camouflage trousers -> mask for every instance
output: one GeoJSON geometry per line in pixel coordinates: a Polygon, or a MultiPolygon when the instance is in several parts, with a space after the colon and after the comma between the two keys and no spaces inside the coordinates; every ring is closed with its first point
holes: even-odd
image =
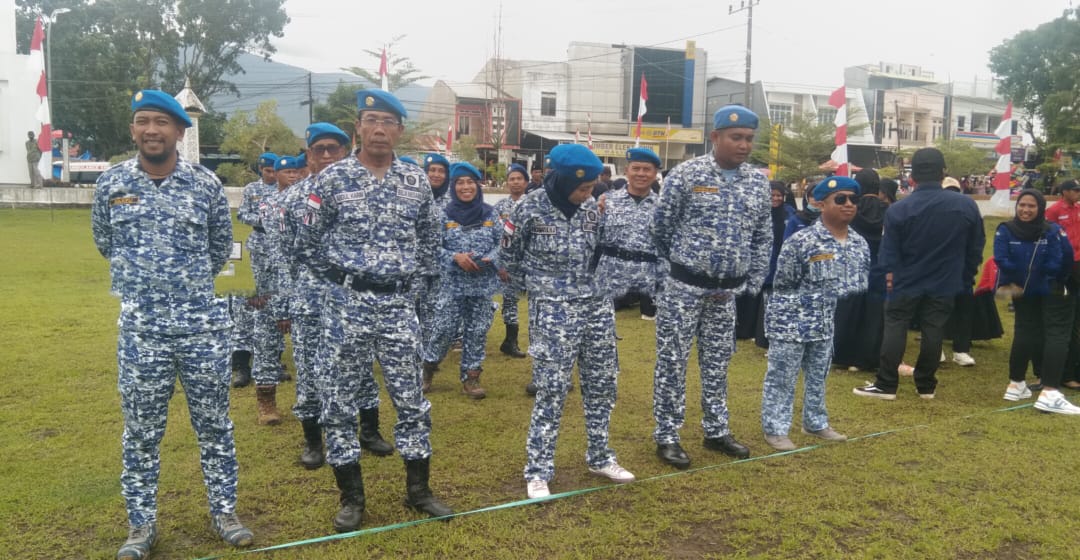
{"type": "Polygon", "coordinates": [[[654,438],[659,445],[679,442],[679,432],[685,420],[686,404],[686,372],[691,346],[696,336],[701,383],[702,426],[705,438],[716,438],[729,434],[727,398],[727,373],[729,361],[734,351],[734,332],[735,312],[734,297],[729,293],[705,294],[702,290],[668,277],[657,301],[656,339],[657,357],[654,375],[654,403],[653,412],[656,424],[654,438]]]}
{"type": "Polygon", "coordinates": [[[614,314],[611,301],[603,298],[585,298],[568,301],[556,301],[530,297],[530,353],[533,358],[533,380],[537,388],[526,445],[527,459],[524,474],[526,480],[551,480],[554,475],[554,454],[564,405],[575,361],[578,365],[587,439],[586,462],[591,467],[600,468],[616,460],[615,452],[609,447],[609,424],[617,393],[618,360],[615,341],[614,314]]]}
{"type": "Polygon", "coordinates": [[[502,294],[501,317],[505,325],[519,325],[519,320],[518,305],[520,297],[519,292],[508,284],[502,284],[502,294]]]}
{"type": "Polygon", "coordinates": [[[357,415],[362,408],[372,408],[362,395],[369,395],[374,382],[372,364],[375,359],[379,361],[386,387],[397,413],[397,421],[394,428],[395,447],[404,459],[410,460],[430,457],[431,405],[421,392],[421,372],[417,337],[418,325],[411,297],[407,294],[378,294],[342,289],[329,291],[322,317],[322,336],[316,359],[316,386],[321,408],[320,422],[325,429],[328,449],[327,460],[331,465],[340,466],[357,462],[360,456],[357,415]]]}
{"type": "Polygon", "coordinates": [[[224,330],[186,335],[167,335],[121,330],[118,341],[118,381],[124,425],[122,440],[123,470],[121,476],[121,492],[125,500],[130,526],[140,526],[156,520],[158,482],[160,470],[160,444],[165,433],[169,402],[178,376],[186,397],[191,423],[197,438],[204,481],[212,514],[233,513],[236,501],[238,467],[235,450],[233,425],[229,417],[229,389],[230,377],[228,332],[224,330]]]}
{"type": "Polygon", "coordinates": [[[460,379],[463,383],[467,378],[466,371],[480,369],[485,357],[486,338],[494,318],[494,309],[491,296],[453,296],[445,294],[439,300],[435,313],[434,327],[423,347],[422,354],[424,361],[435,363],[441,362],[460,329],[462,333],[462,353],[460,367],[460,379]]]}
{"type": "Polygon", "coordinates": [[[414,280],[412,286],[412,294],[419,327],[419,340],[423,342],[429,339],[434,329],[436,317],[435,311],[438,305],[441,282],[439,277],[423,276],[414,280]]]}
{"type": "Polygon", "coordinates": [[[255,309],[248,305],[247,301],[250,296],[249,294],[234,294],[228,295],[229,309],[233,324],[230,334],[231,342],[231,352],[244,351],[252,352],[254,348],[253,338],[255,319],[255,309]]]}
{"type": "Polygon", "coordinates": [[[832,340],[797,342],[778,340],[770,340],[767,369],[764,380],[761,418],[763,431],[767,435],[788,435],[791,426],[797,379],[800,367],[804,373],[803,414],[803,428],[808,431],[817,431],[828,427],[828,416],[825,404],[825,381],[831,364],[832,352],[832,340]]]}
{"type": "Polygon", "coordinates": [[[318,348],[322,329],[320,317],[313,315],[298,315],[292,318],[290,335],[293,345],[293,357],[296,369],[296,401],[292,409],[293,413],[299,420],[318,419],[321,408],[316,388],[315,371],[315,354],[318,348]]]}
{"type": "MultiPolygon", "coordinates": [[[[257,385],[277,385],[282,369],[280,356],[285,347],[283,334],[278,330],[272,309],[274,302],[269,302],[260,309],[254,309],[253,356],[252,377],[257,385]]],[[[269,269],[270,264],[262,253],[251,252],[252,270],[258,295],[267,295],[270,291],[268,276],[274,273],[269,269]]],[[[274,293],[270,298],[280,297],[274,293]]]]}

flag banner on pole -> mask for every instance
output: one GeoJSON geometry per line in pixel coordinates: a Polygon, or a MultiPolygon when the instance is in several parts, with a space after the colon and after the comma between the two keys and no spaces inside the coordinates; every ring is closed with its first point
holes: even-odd
{"type": "Polygon", "coordinates": [[[37,17],[31,40],[29,63],[32,71],[39,72],[39,78],[35,88],[40,103],[35,115],[40,126],[37,138],[38,146],[42,153],[38,166],[39,171],[45,179],[52,179],[52,136],[51,121],[44,53],[42,47],[45,37],[42,17],[37,17]]]}
{"type": "Polygon", "coordinates": [[[587,113],[588,128],[587,129],[587,147],[591,150],[593,149],[593,145],[591,129],[591,113],[587,113]]]}
{"type": "Polygon", "coordinates": [[[837,112],[833,122],[836,127],[835,140],[835,148],[831,155],[831,159],[835,161],[838,165],[835,175],[848,177],[850,174],[850,168],[848,157],[847,137],[846,92],[846,87],[842,86],[830,94],[828,101],[829,106],[835,108],[837,112]]]}
{"type": "Polygon", "coordinates": [[[642,72],[640,88],[640,97],[637,118],[637,125],[635,135],[635,146],[639,146],[642,126],[642,119],[647,111],[646,103],[648,99],[647,84],[644,73],[642,72]]]}
{"type": "Polygon", "coordinates": [[[388,57],[385,45],[382,50],[379,72],[381,83],[381,88],[385,91],[389,91],[388,76],[388,57]]]}
{"type": "Polygon", "coordinates": [[[1010,100],[1000,123],[995,130],[995,134],[999,139],[994,151],[999,155],[995,170],[995,174],[992,183],[996,190],[1006,190],[1010,189],[1011,169],[1012,111],[1012,104],[1010,100]]]}
{"type": "Polygon", "coordinates": [[[451,120],[448,126],[448,130],[446,142],[446,150],[447,154],[450,154],[452,149],[453,135],[454,131],[453,126],[453,120],[451,120]]]}

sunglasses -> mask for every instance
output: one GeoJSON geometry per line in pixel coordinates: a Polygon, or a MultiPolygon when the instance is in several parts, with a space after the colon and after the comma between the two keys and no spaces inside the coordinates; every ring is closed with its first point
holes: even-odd
{"type": "Polygon", "coordinates": [[[858,205],[859,195],[851,194],[837,194],[833,199],[835,204],[841,206],[846,205],[850,201],[854,205],[858,205]]]}

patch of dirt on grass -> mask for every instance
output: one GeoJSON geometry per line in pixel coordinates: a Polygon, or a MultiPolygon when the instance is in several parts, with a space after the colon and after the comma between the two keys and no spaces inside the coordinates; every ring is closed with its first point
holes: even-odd
{"type": "Polygon", "coordinates": [[[970,439],[981,439],[985,436],[985,432],[978,430],[971,430],[969,431],[961,432],[957,435],[970,439]]]}
{"type": "Polygon", "coordinates": [[[1010,539],[1002,543],[998,549],[989,554],[985,551],[957,551],[956,556],[957,559],[972,559],[992,557],[999,559],[1007,559],[1022,560],[1043,558],[1034,550],[1035,543],[1013,540],[1010,539]]]}
{"type": "MultiPolygon", "coordinates": [[[[705,523],[695,523],[687,524],[690,528],[689,534],[666,535],[665,545],[663,549],[666,557],[672,559],[698,559],[707,555],[724,556],[733,554],[737,551],[722,538],[723,532],[716,529],[720,526],[725,526],[729,524],[719,521],[712,521],[705,523]]],[[[774,546],[779,544],[779,540],[773,538],[772,542],[764,542],[755,551],[767,550],[774,546]]]]}
{"type": "Polygon", "coordinates": [[[48,429],[34,430],[29,434],[32,439],[39,441],[53,437],[57,436],[61,433],[58,429],[48,429]]]}

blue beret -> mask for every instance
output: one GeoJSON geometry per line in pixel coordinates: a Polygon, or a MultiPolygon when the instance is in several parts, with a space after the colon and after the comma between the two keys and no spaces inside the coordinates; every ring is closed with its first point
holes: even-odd
{"type": "Polygon", "coordinates": [[[398,157],[399,161],[419,166],[419,163],[413,157],[409,156],[402,156],[398,157]]]}
{"type": "Polygon", "coordinates": [[[134,94],[131,104],[132,113],[144,110],[149,110],[164,113],[169,115],[175,119],[186,128],[193,126],[193,123],[183,108],[177,100],[168,94],[158,90],[142,90],[134,94]]]}
{"type": "Polygon", "coordinates": [[[626,153],[626,157],[629,162],[634,162],[634,161],[651,163],[658,168],[662,167],[661,160],[655,152],[647,148],[636,147],[628,149],[626,153]]]}
{"type": "Polygon", "coordinates": [[[424,163],[423,167],[426,173],[430,165],[434,164],[441,165],[448,169],[450,168],[450,163],[448,159],[441,155],[436,153],[429,153],[424,158],[424,163]]]}
{"type": "Polygon", "coordinates": [[[757,129],[759,121],[758,116],[752,111],[740,105],[726,105],[715,112],[713,119],[714,129],[735,128],[744,128],[757,129]]]}
{"type": "Polygon", "coordinates": [[[517,172],[521,173],[528,180],[529,174],[525,167],[520,164],[514,164],[510,165],[507,172],[507,177],[512,173],[517,172]]]}
{"type": "Polygon", "coordinates": [[[337,140],[344,146],[348,146],[351,140],[347,134],[335,125],[325,122],[313,123],[307,128],[305,133],[306,145],[310,147],[314,143],[320,139],[329,136],[337,140]]]}
{"type": "Polygon", "coordinates": [[[407,118],[407,111],[398,98],[390,93],[380,89],[367,89],[357,91],[357,100],[359,113],[367,110],[380,111],[392,113],[397,115],[402,119],[407,118]]]}
{"type": "Polygon", "coordinates": [[[861,193],[860,184],[853,179],[843,176],[828,177],[816,185],[812,191],[812,197],[817,201],[821,201],[825,199],[832,193],[842,191],[849,191],[853,192],[857,195],[861,193]]]}
{"type": "Polygon", "coordinates": [[[301,152],[297,157],[299,168],[307,168],[308,164],[306,152],[301,152]]]}
{"type": "Polygon", "coordinates": [[[576,179],[580,183],[596,179],[604,168],[604,166],[598,157],[584,145],[576,144],[560,144],[551,150],[548,155],[550,165],[560,177],[576,179]]]}
{"type": "Polygon", "coordinates": [[[258,161],[257,165],[259,169],[266,167],[274,167],[277,161],[279,156],[271,152],[267,152],[260,155],[258,161]]]}
{"type": "Polygon", "coordinates": [[[282,156],[277,161],[274,166],[275,171],[290,169],[300,169],[305,166],[301,165],[299,157],[295,156],[282,156]]]}
{"type": "Polygon", "coordinates": [[[471,164],[466,162],[459,162],[451,165],[449,169],[449,181],[451,185],[455,182],[457,178],[468,176],[472,176],[476,181],[480,181],[482,175],[478,168],[471,164]]]}

